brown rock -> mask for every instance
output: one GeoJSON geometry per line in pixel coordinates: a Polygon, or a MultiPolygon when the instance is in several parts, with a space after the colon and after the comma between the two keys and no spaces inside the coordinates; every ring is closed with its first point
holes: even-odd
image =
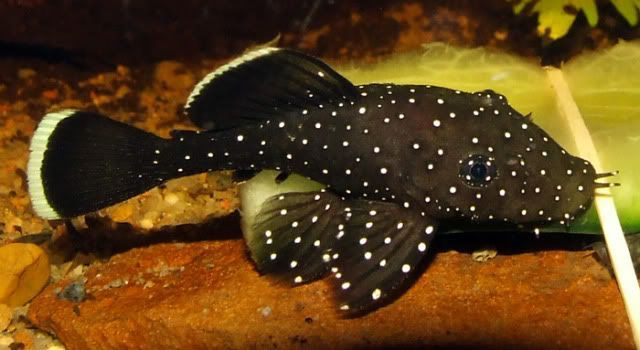
{"type": "Polygon", "coordinates": [[[45,285],[48,281],[50,273],[49,259],[45,252],[38,246],[34,244],[12,243],[0,247],[0,302],[12,306],[20,306],[31,300],[45,285]]]}
{"type": "Polygon", "coordinates": [[[582,252],[549,251],[497,257],[486,263],[476,263],[466,254],[451,252],[438,254],[428,269],[413,287],[393,304],[361,318],[340,320],[335,311],[329,286],[325,281],[293,288],[278,285],[268,278],[260,276],[248,260],[243,242],[238,240],[183,244],[162,244],[132,250],[113,257],[108,263],[91,268],[87,274],[87,300],[76,304],[56,298],[54,290],[68,285],[68,280],[49,287],[34,300],[28,315],[35,325],[56,334],[69,349],[180,349],[249,348],[330,348],[426,346],[441,347],[547,349],[633,349],[633,344],[624,309],[616,285],[593,260],[582,252]]]}

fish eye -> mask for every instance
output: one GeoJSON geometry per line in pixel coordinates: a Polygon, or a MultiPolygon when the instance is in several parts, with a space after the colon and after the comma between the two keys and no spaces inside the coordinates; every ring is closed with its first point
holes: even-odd
{"type": "Polygon", "coordinates": [[[483,155],[475,154],[470,156],[466,159],[461,161],[462,165],[459,172],[459,177],[468,185],[475,188],[488,186],[497,176],[497,173],[493,158],[483,155]]]}

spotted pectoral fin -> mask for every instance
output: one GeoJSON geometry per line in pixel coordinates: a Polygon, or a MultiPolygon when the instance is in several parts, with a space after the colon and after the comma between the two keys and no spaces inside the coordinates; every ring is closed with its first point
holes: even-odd
{"type": "Polygon", "coordinates": [[[436,225],[434,221],[419,214],[391,203],[364,201],[359,201],[352,205],[348,213],[344,236],[340,240],[334,251],[340,256],[333,262],[334,277],[333,281],[341,310],[348,316],[366,313],[385,305],[411,286],[423,266],[424,257],[430,245],[436,225]]]}
{"type": "Polygon", "coordinates": [[[301,110],[311,105],[316,106],[356,95],[356,88],[346,79],[320,60],[293,50],[268,47],[249,52],[210,73],[197,84],[188,98],[185,108],[185,112],[195,125],[205,129],[226,129],[267,120],[295,109],[301,110]]]}
{"type": "Polygon", "coordinates": [[[329,267],[327,255],[333,244],[332,232],[337,231],[342,219],[344,201],[331,193],[318,191],[314,192],[285,193],[273,196],[266,200],[256,218],[252,228],[253,235],[247,238],[247,243],[253,259],[261,272],[274,275],[289,283],[300,283],[312,281],[325,275],[329,267]]]}

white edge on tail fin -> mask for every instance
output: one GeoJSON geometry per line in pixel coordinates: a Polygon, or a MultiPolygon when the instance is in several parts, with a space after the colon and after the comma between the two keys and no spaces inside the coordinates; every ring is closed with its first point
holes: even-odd
{"type": "Polygon", "coordinates": [[[45,194],[41,171],[42,165],[50,136],[56,128],[58,123],[64,119],[73,115],[78,110],[68,109],[58,111],[46,114],[37,127],[32,138],[30,146],[30,153],[27,168],[28,187],[33,209],[39,217],[51,220],[62,218],[49,203],[45,194]]]}
{"type": "Polygon", "coordinates": [[[188,98],[184,108],[186,113],[190,105],[197,97],[202,89],[210,83],[214,79],[224,73],[247,62],[279,50],[281,48],[268,47],[249,52],[233,60],[226,64],[221,66],[204,77],[194,88],[188,98]]]}

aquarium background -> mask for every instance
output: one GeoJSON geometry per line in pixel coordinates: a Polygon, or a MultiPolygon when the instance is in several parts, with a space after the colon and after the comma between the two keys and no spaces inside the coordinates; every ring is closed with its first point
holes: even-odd
{"type": "MultiPolygon", "coordinates": [[[[430,264],[416,284],[393,304],[359,319],[342,319],[336,314],[329,284],[323,281],[291,289],[258,274],[248,257],[240,228],[238,190],[230,172],[203,174],[177,180],[123,203],[68,223],[42,220],[34,215],[27,192],[25,171],[30,137],[45,112],[61,108],[86,108],[166,137],[175,128],[194,129],[183,113],[184,103],[194,84],[211,70],[250,49],[269,44],[298,49],[325,59],[356,78],[357,71],[405,56],[402,72],[410,71],[424,53],[424,45],[438,43],[452,47],[475,48],[512,55],[517,64],[558,66],[589,52],[605,52],[621,40],[640,39],[640,31],[610,1],[597,1],[598,22],[593,23],[574,4],[561,9],[575,17],[565,34],[554,38],[539,31],[539,18],[532,2],[514,15],[515,1],[163,1],[88,1],[0,0],[0,243],[0,348],[54,349],[193,348],[413,348],[632,349],[633,343],[625,312],[614,279],[586,247],[598,237],[560,234],[527,235],[510,233],[456,234],[436,238],[430,264]]],[[[590,110],[599,113],[602,105],[626,106],[618,114],[637,113],[638,106],[625,105],[616,92],[590,110]]],[[[637,120],[621,116],[613,128],[624,134],[633,133],[637,120]]],[[[636,205],[630,199],[624,209],[633,217],[636,205]]],[[[618,160],[628,153],[609,148],[618,160]]],[[[599,118],[594,125],[600,130],[609,124],[599,118]]],[[[567,131],[556,127],[549,131],[561,135],[567,131]]],[[[615,79],[604,79],[616,91],[615,79]]],[[[617,138],[599,133],[613,144],[617,138]]],[[[465,65],[473,73],[474,61],[465,65]]],[[[456,76],[450,86],[462,83],[456,76]]],[[[588,94],[577,97],[592,102],[588,94]]]]}

